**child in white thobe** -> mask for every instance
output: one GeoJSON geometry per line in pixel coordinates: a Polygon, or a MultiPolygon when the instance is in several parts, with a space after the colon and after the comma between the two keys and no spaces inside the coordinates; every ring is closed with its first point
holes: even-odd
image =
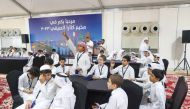
{"type": "Polygon", "coordinates": [[[110,69],[110,73],[113,74],[117,73],[123,77],[123,79],[127,79],[132,80],[135,78],[135,74],[134,70],[129,64],[130,60],[130,56],[127,55],[123,57],[122,61],[122,65],[119,66],[114,69],[112,68],[116,65],[115,64],[111,62],[110,69]]]}
{"type": "Polygon", "coordinates": [[[76,98],[76,96],[74,94],[74,88],[72,87],[72,83],[69,79],[66,74],[62,73],[57,73],[57,74],[54,81],[55,81],[55,83],[58,87],[56,93],[56,95],[53,100],[51,106],[50,104],[50,109],[74,109],[76,98]]]}
{"type": "Polygon", "coordinates": [[[108,85],[108,89],[111,90],[112,90],[111,96],[110,97],[108,103],[107,103],[100,105],[96,103],[92,106],[92,109],[127,109],[128,107],[128,97],[125,91],[121,88],[119,87],[121,86],[123,82],[123,78],[119,75],[117,74],[113,74],[115,75],[111,75],[109,78],[107,85],[108,85]]]}
{"type": "Polygon", "coordinates": [[[140,109],[165,109],[165,104],[166,98],[165,89],[163,85],[163,84],[159,81],[163,79],[163,75],[160,73],[164,72],[162,70],[154,69],[150,74],[150,81],[154,84],[151,84],[150,93],[149,99],[150,103],[143,105],[140,106],[140,109]]]}
{"type": "Polygon", "coordinates": [[[99,56],[98,60],[98,64],[93,66],[91,70],[90,71],[89,73],[88,71],[88,76],[91,75],[93,75],[93,77],[91,78],[96,79],[107,78],[108,73],[108,69],[107,65],[104,64],[106,60],[106,56],[104,55],[100,55],[102,56],[99,56]]]}

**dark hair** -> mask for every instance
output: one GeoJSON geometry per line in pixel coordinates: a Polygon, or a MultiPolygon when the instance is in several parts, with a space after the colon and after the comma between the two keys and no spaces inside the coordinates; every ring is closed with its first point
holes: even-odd
{"type": "Polygon", "coordinates": [[[53,59],[49,58],[46,58],[44,62],[44,64],[53,65],[54,62],[53,59]]]}
{"type": "Polygon", "coordinates": [[[122,57],[127,60],[129,63],[130,61],[131,60],[129,55],[126,55],[122,57]]]}
{"type": "Polygon", "coordinates": [[[105,39],[101,39],[101,40],[105,42],[105,39]]]}
{"type": "Polygon", "coordinates": [[[32,52],[28,52],[29,55],[33,55],[33,53],[32,52]]]}
{"type": "Polygon", "coordinates": [[[100,53],[104,53],[104,50],[100,50],[100,53]]]}
{"type": "Polygon", "coordinates": [[[29,74],[33,75],[35,77],[39,77],[40,73],[38,72],[40,72],[39,68],[35,67],[33,67],[28,70],[29,74]]]}
{"type": "Polygon", "coordinates": [[[155,69],[153,71],[152,69],[152,74],[157,78],[158,78],[160,82],[163,78],[164,76],[164,71],[163,70],[155,69]]]}
{"type": "Polygon", "coordinates": [[[40,49],[39,48],[38,52],[41,53],[44,51],[40,49]]]}
{"type": "Polygon", "coordinates": [[[100,55],[101,58],[105,61],[106,61],[106,56],[104,55],[100,55]]]}
{"type": "Polygon", "coordinates": [[[52,49],[52,52],[56,52],[56,49],[52,49]]]}
{"type": "Polygon", "coordinates": [[[13,49],[17,50],[16,46],[15,48],[14,46],[13,49]]]}
{"type": "Polygon", "coordinates": [[[44,70],[40,71],[41,74],[45,74],[52,73],[52,71],[48,69],[49,70],[44,70]]]}
{"type": "Polygon", "coordinates": [[[59,61],[64,60],[65,61],[67,60],[63,57],[61,57],[60,56],[59,61]]]}
{"type": "Polygon", "coordinates": [[[28,50],[25,48],[21,48],[26,51],[28,50]]]}
{"type": "Polygon", "coordinates": [[[121,87],[121,86],[123,83],[123,79],[120,75],[116,74],[114,74],[110,76],[109,79],[111,80],[112,84],[116,84],[118,86],[116,87],[121,87]]]}

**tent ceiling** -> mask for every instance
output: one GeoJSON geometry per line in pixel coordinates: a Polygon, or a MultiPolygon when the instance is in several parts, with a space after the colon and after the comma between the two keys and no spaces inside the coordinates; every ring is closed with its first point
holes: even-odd
{"type": "Polygon", "coordinates": [[[141,7],[154,6],[173,5],[186,4],[190,4],[190,0],[0,0],[0,17],[17,16],[27,15],[31,14],[29,13],[34,14],[54,13],[61,12],[75,11],[90,10],[104,9],[113,8],[122,8],[141,7]]]}

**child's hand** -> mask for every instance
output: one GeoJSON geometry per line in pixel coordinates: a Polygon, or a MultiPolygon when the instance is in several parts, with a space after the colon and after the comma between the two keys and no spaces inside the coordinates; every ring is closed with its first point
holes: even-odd
{"type": "Polygon", "coordinates": [[[96,104],[92,105],[92,109],[99,109],[99,107],[100,107],[98,103],[94,103],[96,104]]]}
{"type": "Polygon", "coordinates": [[[68,41],[69,39],[69,38],[66,32],[63,32],[62,34],[68,41]]]}
{"type": "Polygon", "coordinates": [[[79,68],[76,68],[77,71],[81,71],[83,69],[79,68]]]}
{"type": "Polygon", "coordinates": [[[110,63],[110,67],[112,67],[112,69],[115,65],[115,61],[111,61],[110,63]]]}
{"type": "Polygon", "coordinates": [[[97,77],[93,75],[93,77],[92,78],[96,80],[101,78],[99,77],[97,77]]]}
{"type": "Polygon", "coordinates": [[[65,73],[67,76],[70,76],[70,71],[69,71],[65,73]]]}
{"type": "Polygon", "coordinates": [[[31,109],[32,101],[26,101],[25,109],[31,109]]]}
{"type": "Polygon", "coordinates": [[[29,89],[25,89],[22,91],[28,94],[32,94],[33,91],[29,89]]]}

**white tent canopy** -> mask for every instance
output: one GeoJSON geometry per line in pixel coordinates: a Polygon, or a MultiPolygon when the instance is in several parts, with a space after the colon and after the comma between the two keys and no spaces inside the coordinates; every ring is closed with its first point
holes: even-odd
{"type": "Polygon", "coordinates": [[[126,8],[137,7],[156,6],[176,5],[185,4],[189,4],[190,2],[190,0],[0,0],[0,17],[20,16],[31,15],[43,14],[50,13],[68,12],[75,11],[94,10],[108,9],[113,8],[126,8]]]}

